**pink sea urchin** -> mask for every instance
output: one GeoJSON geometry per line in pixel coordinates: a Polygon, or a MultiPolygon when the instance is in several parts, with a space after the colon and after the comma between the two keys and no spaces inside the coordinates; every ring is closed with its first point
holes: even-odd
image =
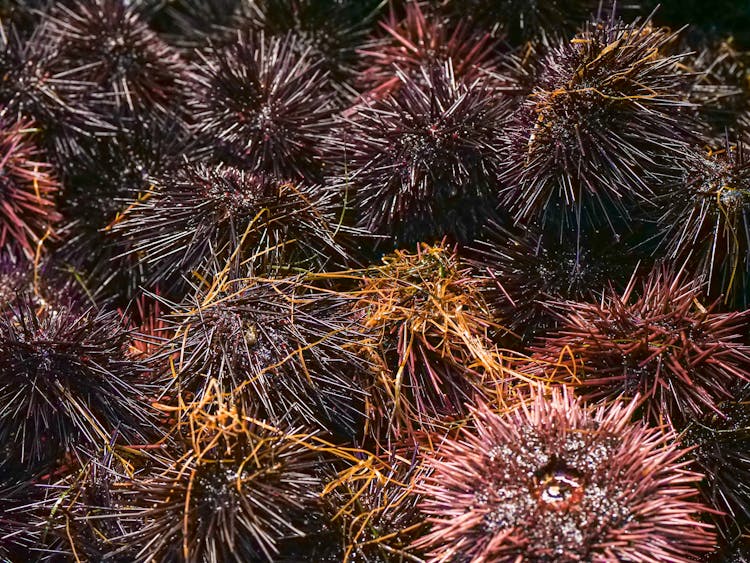
{"type": "Polygon", "coordinates": [[[423,509],[432,525],[432,532],[416,542],[430,549],[431,561],[491,562],[654,561],[688,562],[693,554],[711,550],[713,537],[709,526],[693,519],[704,507],[692,500],[699,475],[684,470],[683,452],[673,442],[673,434],[630,422],[636,403],[587,408],[566,391],[554,390],[549,398],[539,394],[530,402],[507,414],[497,414],[484,404],[473,411],[472,429],[465,428],[459,438],[446,440],[435,457],[427,461],[433,472],[425,483],[423,509]]]}

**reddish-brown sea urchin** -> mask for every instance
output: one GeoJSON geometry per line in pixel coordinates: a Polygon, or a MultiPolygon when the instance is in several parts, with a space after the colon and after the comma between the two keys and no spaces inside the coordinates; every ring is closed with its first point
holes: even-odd
{"type": "Polygon", "coordinates": [[[562,302],[555,305],[560,327],[556,332],[541,340],[535,351],[536,358],[559,366],[566,377],[572,377],[588,398],[612,398],[623,394],[631,396],[639,392],[644,398],[644,415],[652,421],[668,420],[677,421],[718,411],[718,403],[732,398],[732,391],[739,383],[750,378],[750,347],[743,342],[749,312],[715,313],[715,305],[706,307],[701,304],[701,285],[660,268],[653,271],[636,294],[637,283],[634,278],[621,296],[611,289],[599,303],[562,302]]]}
{"type": "Polygon", "coordinates": [[[402,80],[395,74],[398,69],[411,78],[419,80],[423,68],[441,66],[450,61],[457,77],[470,80],[497,68],[498,48],[496,41],[487,34],[475,33],[465,22],[451,25],[438,15],[429,12],[418,3],[410,2],[404,7],[405,17],[401,20],[397,11],[392,7],[388,18],[379,23],[385,35],[373,38],[361,51],[363,71],[358,78],[358,86],[370,95],[381,96],[401,86],[402,80]]]}
{"type": "Polygon", "coordinates": [[[33,258],[37,250],[37,245],[53,233],[51,228],[61,218],[55,206],[53,197],[59,188],[52,166],[42,158],[42,154],[32,138],[36,130],[33,122],[29,120],[11,120],[4,114],[0,114],[0,203],[0,251],[5,252],[14,248],[23,252],[29,258],[33,258]]]}
{"type": "Polygon", "coordinates": [[[675,445],[672,434],[630,422],[637,403],[586,408],[566,391],[553,390],[549,398],[540,393],[529,403],[500,416],[483,404],[473,411],[472,428],[465,428],[458,439],[446,439],[428,465],[432,472],[422,489],[425,499],[422,506],[433,531],[415,543],[431,549],[431,562],[463,562],[470,563],[535,561],[548,563],[626,561],[643,563],[655,561],[686,563],[699,553],[710,551],[714,545],[710,526],[693,519],[706,508],[693,500],[700,475],[685,470],[684,452],[675,445]]]}

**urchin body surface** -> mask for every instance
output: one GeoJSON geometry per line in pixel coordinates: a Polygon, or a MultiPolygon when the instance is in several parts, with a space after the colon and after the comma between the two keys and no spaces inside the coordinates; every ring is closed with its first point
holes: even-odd
{"type": "Polygon", "coordinates": [[[690,79],[678,69],[682,55],[662,56],[675,37],[670,31],[638,23],[627,25],[617,20],[591,23],[573,39],[556,41],[541,60],[533,88],[522,103],[509,128],[506,165],[501,176],[506,185],[504,201],[519,222],[540,221],[553,225],[591,226],[610,229],[616,234],[622,234],[627,227],[628,212],[635,206],[647,205],[665,178],[674,177],[673,162],[689,145],[690,135],[686,96],[690,79]]]}
{"type": "Polygon", "coordinates": [[[455,440],[448,439],[429,464],[433,471],[425,485],[422,507],[432,525],[432,532],[416,542],[432,550],[430,561],[497,562],[537,561],[541,562],[606,561],[670,561],[683,563],[712,548],[711,527],[695,520],[704,507],[692,499],[700,475],[684,471],[683,452],[675,446],[669,434],[630,422],[636,403],[587,409],[569,394],[555,390],[548,399],[540,394],[532,402],[500,416],[484,405],[474,411],[472,427],[455,440]]]}
{"type": "Polygon", "coordinates": [[[458,241],[470,240],[481,225],[496,212],[499,190],[500,140],[508,110],[508,99],[494,93],[480,79],[467,83],[456,78],[451,63],[444,66],[424,68],[413,78],[399,72],[402,84],[398,92],[383,100],[372,102],[362,101],[347,121],[347,136],[332,139],[333,148],[345,166],[339,178],[340,189],[346,193],[351,193],[359,226],[375,234],[390,235],[399,243],[410,245],[420,242],[434,243],[447,235],[458,241]]]}

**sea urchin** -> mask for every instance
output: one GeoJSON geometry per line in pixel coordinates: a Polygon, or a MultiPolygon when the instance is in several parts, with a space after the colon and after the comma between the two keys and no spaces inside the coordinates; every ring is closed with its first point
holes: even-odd
{"type": "Polygon", "coordinates": [[[693,519],[705,508],[693,500],[700,475],[685,471],[684,452],[675,445],[671,434],[630,422],[636,403],[586,408],[565,391],[553,390],[549,399],[539,393],[532,402],[500,416],[483,404],[473,411],[472,429],[465,428],[458,439],[447,439],[428,463],[432,471],[423,488],[423,509],[432,525],[432,532],[416,542],[431,549],[431,562],[464,561],[473,563],[530,561],[563,563],[583,560],[601,563],[608,561],[667,561],[685,563],[694,559],[690,556],[713,549],[711,527],[693,519]]]}

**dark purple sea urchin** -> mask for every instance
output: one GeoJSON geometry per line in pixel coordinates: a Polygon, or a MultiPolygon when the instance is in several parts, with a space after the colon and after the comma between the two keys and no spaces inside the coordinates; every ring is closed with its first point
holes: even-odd
{"type": "Polygon", "coordinates": [[[670,172],[671,161],[688,146],[690,120],[684,111],[689,78],[679,68],[681,55],[663,55],[674,38],[673,32],[644,23],[627,24],[613,20],[591,23],[573,39],[556,41],[539,63],[534,87],[523,102],[510,125],[507,158],[502,177],[506,185],[504,200],[519,221],[539,220],[553,224],[591,224],[598,228],[610,228],[620,234],[627,219],[628,206],[647,201],[670,172]]]}
{"type": "Polygon", "coordinates": [[[290,36],[294,38],[293,47],[298,53],[308,52],[310,56],[321,61],[324,69],[329,72],[336,87],[352,79],[360,67],[356,51],[362,42],[374,18],[386,2],[379,0],[255,0],[251,2],[243,2],[238,14],[239,28],[244,29],[249,28],[264,32],[267,37],[279,37],[290,36]]]}
{"type": "Polygon", "coordinates": [[[171,307],[173,312],[165,320],[167,327],[174,335],[161,354],[168,361],[163,372],[165,388],[202,397],[214,379],[221,393],[234,395],[236,402],[275,424],[295,424],[300,420],[311,426],[353,437],[360,424],[364,394],[354,382],[354,376],[364,369],[356,358],[348,340],[358,337],[344,316],[343,300],[336,297],[310,293],[295,279],[269,280],[225,280],[171,307]]]}
{"type": "Polygon", "coordinates": [[[214,155],[240,164],[253,173],[272,173],[281,178],[320,179],[322,164],[319,140],[329,132],[334,108],[327,74],[322,68],[322,59],[314,58],[307,49],[299,53],[294,36],[268,37],[263,33],[238,33],[235,42],[225,47],[213,47],[200,54],[200,61],[194,65],[191,77],[195,86],[187,105],[193,113],[195,134],[219,146],[214,155]]]}
{"type": "Polygon", "coordinates": [[[549,399],[540,392],[533,401],[505,414],[495,414],[486,404],[473,411],[471,429],[465,428],[458,439],[446,439],[427,464],[432,471],[421,491],[425,497],[422,507],[433,530],[415,543],[432,550],[429,561],[474,563],[534,561],[539,562],[612,561],[688,563],[694,555],[713,549],[711,527],[693,519],[706,508],[693,500],[700,475],[685,470],[684,452],[674,444],[672,434],[630,422],[637,403],[584,408],[568,391],[553,390],[549,399]]]}
{"type": "Polygon", "coordinates": [[[345,165],[339,179],[342,190],[353,197],[359,225],[372,233],[391,235],[400,243],[437,242],[446,234],[458,240],[469,240],[485,220],[495,215],[501,159],[500,141],[508,111],[508,97],[491,93],[487,84],[479,80],[467,83],[458,80],[449,61],[443,66],[422,69],[419,77],[397,73],[402,83],[397,93],[384,99],[372,102],[364,101],[355,107],[346,124],[346,136],[331,138],[338,160],[345,165]]]}
{"type": "Polygon", "coordinates": [[[147,111],[165,113],[177,105],[182,95],[182,74],[184,69],[178,53],[161,40],[148,26],[131,3],[121,0],[80,0],[75,2],[57,2],[45,18],[44,39],[51,41],[55,48],[50,68],[65,102],[76,115],[78,124],[86,131],[108,129],[115,117],[137,115],[147,111]]]}
{"type": "Polygon", "coordinates": [[[0,399],[3,405],[0,411],[0,443],[15,443],[22,462],[32,467],[80,446],[95,447],[109,443],[117,436],[125,440],[137,440],[148,434],[151,423],[149,408],[136,384],[144,365],[126,356],[127,335],[115,311],[100,311],[63,300],[40,311],[29,299],[19,297],[0,318],[0,399]]]}
{"type": "Polygon", "coordinates": [[[527,340],[556,326],[557,322],[547,303],[552,301],[567,300],[584,301],[601,295],[609,284],[625,285],[631,273],[627,249],[613,244],[606,238],[591,235],[578,237],[576,233],[569,233],[565,236],[542,233],[533,228],[519,229],[507,229],[497,225],[489,225],[466,252],[472,265],[488,278],[487,302],[502,319],[507,319],[507,326],[527,340]]]}
{"type": "Polygon", "coordinates": [[[214,261],[232,260],[236,264],[245,264],[258,274],[298,267],[318,269],[330,261],[341,264],[347,262],[348,253],[336,240],[350,231],[337,225],[336,192],[321,186],[310,186],[224,166],[211,167],[187,165],[181,169],[152,179],[153,187],[139,198],[112,226],[111,231],[129,252],[138,255],[153,282],[165,282],[180,272],[189,274],[207,267],[214,261]]]}
{"type": "Polygon", "coordinates": [[[150,470],[123,482],[119,517],[131,532],[114,540],[137,548],[132,561],[143,563],[154,561],[175,562],[273,562],[284,541],[306,534],[305,522],[318,507],[318,496],[322,486],[316,472],[317,453],[312,435],[295,428],[280,430],[244,415],[228,405],[206,401],[193,408],[185,420],[185,451],[182,455],[178,449],[155,454],[150,470]]]}
{"type": "Polygon", "coordinates": [[[713,413],[699,420],[691,420],[686,426],[680,437],[682,446],[694,448],[691,453],[694,462],[691,467],[705,476],[701,484],[701,489],[706,503],[719,512],[711,515],[716,523],[717,528],[727,541],[732,542],[746,531],[750,521],[750,404],[747,400],[747,390],[737,393],[738,400],[719,404],[720,413],[713,413]]]}
{"type": "Polygon", "coordinates": [[[682,176],[662,199],[664,212],[659,221],[662,231],[664,251],[671,260],[689,260],[693,267],[692,271],[706,278],[710,294],[714,297],[724,296],[724,302],[747,308],[750,298],[750,156],[743,140],[735,144],[726,139],[720,149],[696,149],[685,151],[681,161],[682,176]]]}

